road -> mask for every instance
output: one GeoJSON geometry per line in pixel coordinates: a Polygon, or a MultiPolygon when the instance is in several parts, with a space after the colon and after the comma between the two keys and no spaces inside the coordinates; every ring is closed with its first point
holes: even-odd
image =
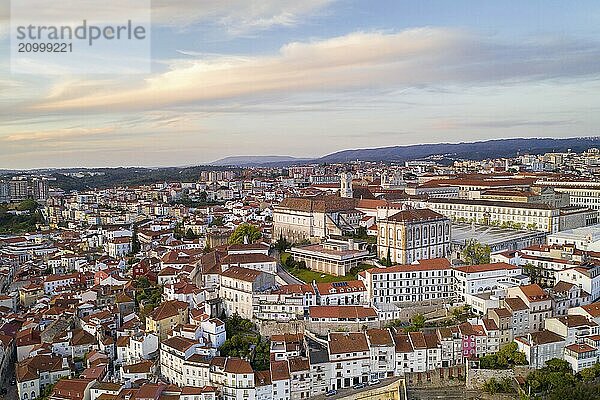
{"type": "Polygon", "coordinates": [[[11,385],[10,382],[14,377],[15,370],[14,366],[7,368],[7,376],[2,382],[2,388],[7,388],[7,394],[1,397],[5,400],[18,400],[17,385],[11,385]]]}
{"type": "Polygon", "coordinates": [[[292,275],[279,265],[277,267],[277,272],[278,276],[282,278],[287,284],[304,284],[306,283],[302,281],[292,275]]]}
{"type": "Polygon", "coordinates": [[[271,256],[277,260],[278,260],[277,265],[277,275],[287,283],[285,284],[306,284],[304,282],[294,276],[284,269],[281,265],[280,259],[281,259],[279,252],[277,250],[273,250],[271,256]]]}

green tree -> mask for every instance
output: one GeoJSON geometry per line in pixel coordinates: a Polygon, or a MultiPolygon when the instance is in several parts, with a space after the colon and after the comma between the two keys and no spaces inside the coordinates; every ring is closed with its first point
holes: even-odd
{"type": "Polygon", "coordinates": [[[421,314],[415,314],[412,319],[412,323],[417,330],[419,330],[423,328],[425,323],[425,317],[421,314]]]}
{"type": "Polygon", "coordinates": [[[37,202],[31,198],[29,198],[22,201],[16,206],[16,210],[21,211],[28,211],[32,212],[36,210],[38,206],[37,202]]]}
{"type": "Polygon", "coordinates": [[[199,198],[201,202],[207,202],[207,198],[208,196],[206,191],[202,191],[199,195],[199,198]]]}
{"type": "Polygon", "coordinates": [[[225,324],[227,339],[219,349],[221,356],[228,356],[240,357],[248,359],[255,370],[268,370],[270,365],[270,341],[260,336],[255,330],[254,324],[249,320],[242,318],[237,314],[234,314],[225,319],[225,324]]]}
{"type": "Polygon", "coordinates": [[[471,308],[468,304],[463,306],[458,308],[453,309],[452,312],[452,317],[456,322],[461,323],[466,322],[469,317],[472,315],[471,308]]]}
{"type": "Polygon", "coordinates": [[[285,238],[281,237],[275,242],[274,248],[281,253],[282,252],[290,248],[291,247],[291,243],[286,240],[285,238]]]}
{"type": "Polygon", "coordinates": [[[228,240],[228,244],[243,244],[246,239],[248,243],[252,243],[258,240],[263,236],[261,232],[256,226],[246,223],[242,223],[244,224],[239,225],[230,236],[228,240]]]}
{"type": "Polygon", "coordinates": [[[131,253],[133,254],[137,254],[141,249],[141,245],[138,238],[138,234],[137,227],[134,227],[133,231],[132,242],[131,253]]]}
{"type": "Polygon", "coordinates": [[[254,355],[251,363],[254,370],[258,370],[260,371],[264,370],[268,370],[270,366],[270,342],[267,340],[261,340],[255,348],[254,355]]]}
{"type": "Polygon", "coordinates": [[[188,239],[192,240],[197,238],[197,236],[190,227],[186,232],[185,234],[185,238],[188,239]]]}
{"type": "MultiPolygon", "coordinates": [[[[589,367],[591,368],[586,368],[580,371],[580,375],[581,379],[585,382],[594,382],[597,377],[594,367],[589,367]]],[[[600,365],[600,364],[596,364],[596,365],[600,365]]]]}
{"type": "Polygon", "coordinates": [[[54,390],[54,388],[58,382],[64,378],[60,377],[58,381],[52,384],[47,384],[44,388],[40,390],[40,393],[36,400],[45,400],[49,399],[52,394],[54,390]]]}
{"type": "Polygon", "coordinates": [[[486,264],[490,262],[491,249],[489,245],[484,245],[474,240],[467,243],[461,254],[463,259],[467,264],[472,265],[486,264]]]}
{"type": "Polygon", "coordinates": [[[254,324],[249,320],[243,318],[236,313],[226,319],[225,322],[226,333],[227,337],[232,337],[236,334],[254,332],[254,324]]]}
{"type": "Polygon", "coordinates": [[[518,351],[518,346],[513,341],[500,349],[497,353],[489,354],[479,358],[481,368],[486,369],[506,369],[514,367],[516,365],[526,365],[527,363],[526,357],[524,353],[518,351]]]}
{"type": "Polygon", "coordinates": [[[224,225],[224,221],[223,217],[219,216],[217,216],[212,219],[209,225],[210,226],[222,226],[224,225]]]}

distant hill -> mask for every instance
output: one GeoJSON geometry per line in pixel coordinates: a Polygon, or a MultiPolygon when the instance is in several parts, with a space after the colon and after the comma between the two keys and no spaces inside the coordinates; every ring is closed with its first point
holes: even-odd
{"type": "Polygon", "coordinates": [[[213,162],[208,165],[215,166],[258,166],[270,164],[289,163],[294,163],[311,160],[309,159],[305,159],[288,156],[231,156],[213,162]]]}
{"type": "Polygon", "coordinates": [[[436,155],[444,155],[448,158],[458,158],[475,160],[500,157],[513,157],[518,153],[539,154],[549,152],[563,152],[570,149],[574,152],[582,152],[591,147],[600,147],[600,137],[588,137],[586,138],[568,138],[564,139],[536,138],[501,139],[466,143],[451,143],[427,144],[360,149],[339,151],[314,160],[315,163],[338,163],[358,160],[365,161],[394,161],[399,162],[424,158],[436,155]]]}

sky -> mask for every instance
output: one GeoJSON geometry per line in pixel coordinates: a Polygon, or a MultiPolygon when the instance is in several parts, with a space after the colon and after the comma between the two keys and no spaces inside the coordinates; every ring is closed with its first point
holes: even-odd
{"type": "Polygon", "coordinates": [[[39,75],[11,74],[9,59],[9,1],[0,1],[0,168],[15,169],[58,167],[161,166],[199,165],[228,156],[253,155],[276,155],[316,157],[344,149],[428,143],[470,141],[514,137],[567,137],[600,135],[600,1],[420,0],[152,0],[152,72],[128,75],[39,75]]]}

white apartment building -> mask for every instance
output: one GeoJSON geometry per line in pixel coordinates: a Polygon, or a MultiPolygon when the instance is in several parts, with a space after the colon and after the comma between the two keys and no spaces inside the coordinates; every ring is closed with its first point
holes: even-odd
{"type": "Polygon", "coordinates": [[[592,301],[600,300],[600,264],[596,265],[588,265],[570,268],[556,272],[556,280],[569,283],[576,285],[589,294],[592,301]]]}
{"type": "Polygon", "coordinates": [[[319,305],[365,305],[369,303],[366,292],[366,289],[362,281],[358,280],[347,281],[324,283],[316,283],[317,301],[319,305]]]}
{"type": "Polygon", "coordinates": [[[536,182],[536,185],[544,187],[552,187],[556,191],[560,193],[566,193],[569,195],[570,205],[575,206],[589,207],[593,209],[600,210],[600,182],[592,181],[573,181],[551,180],[546,178],[536,182]]]}
{"type": "Polygon", "coordinates": [[[600,333],[600,327],[596,322],[588,320],[585,316],[579,315],[568,315],[549,318],[545,321],[545,327],[546,329],[559,335],[564,338],[566,345],[583,342],[585,337],[597,335],[600,333]]]}
{"type": "Polygon", "coordinates": [[[256,394],[254,378],[254,372],[249,362],[239,358],[228,357],[226,360],[223,370],[222,393],[224,400],[250,400],[254,399],[256,394]]]}
{"type": "Polygon", "coordinates": [[[567,245],[573,245],[582,250],[587,251],[593,251],[597,252],[600,251],[600,224],[564,230],[547,236],[547,243],[550,245],[558,245],[562,246],[567,245]]]}
{"type": "Polygon", "coordinates": [[[367,338],[364,332],[345,332],[343,333],[330,333],[328,336],[328,346],[329,360],[333,365],[333,375],[328,386],[333,389],[338,389],[347,388],[359,383],[368,382],[370,374],[370,351],[367,338]]]}
{"type": "Polygon", "coordinates": [[[529,332],[541,331],[544,327],[544,320],[552,316],[552,300],[548,294],[537,284],[530,284],[521,286],[513,287],[507,289],[507,297],[518,297],[524,302],[528,309],[529,313],[529,332]]]}
{"type": "Polygon", "coordinates": [[[367,338],[370,350],[370,358],[371,362],[370,371],[370,379],[382,379],[388,377],[393,376],[395,368],[395,343],[389,329],[371,329],[366,331],[367,338]]]}
{"type": "Polygon", "coordinates": [[[131,252],[131,237],[117,237],[112,239],[107,242],[106,247],[108,253],[110,257],[117,258],[123,257],[131,252]]]}
{"type": "Polygon", "coordinates": [[[224,308],[227,316],[237,314],[244,318],[253,319],[254,315],[253,306],[253,294],[273,288],[275,284],[275,279],[274,275],[257,270],[234,266],[221,273],[220,280],[219,296],[223,301],[224,308]]]}
{"type": "Polygon", "coordinates": [[[459,299],[466,302],[466,296],[492,292],[506,285],[512,286],[515,285],[527,284],[529,281],[528,277],[522,274],[522,268],[506,263],[493,263],[491,264],[473,265],[456,267],[453,271],[455,282],[456,293],[459,299]]]}
{"type": "Polygon", "coordinates": [[[202,348],[202,343],[198,340],[191,339],[179,336],[175,336],[164,340],[160,344],[160,367],[161,375],[170,383],[180,386],[192,385],[193,386],[205,386],[210,384],[210,379],[209,374],[210,370],[208,362],[203,356],[211,354],[202,348]]]}
{"type": "Polygon", "coordinates": [[[525,336],[518,337],[514,340],[518,347],[518,350],[524,353],[528,362],[530,367],[537,369],[544,367],[546,362],[554,358],[563,358],[565,346],[565,341],[563,337],[558,334],[548,330],[544,330],[537,332],[533,332],[525,336]]]}
{"type": "Polygon", "coordinates": [[[47,355],[35,355],[18,363],[16,370],[17,393],[20,400],[34,400],[40,396],[43,389],[55,383],[60,379],[71,375],[70,367],[67,359],[59,356],[47,355]]]}
{"type": "Polygon", "coordinates": [[[560,231],[560,210],[544,204],[479,200],[457,199],[441,199],[433,198],[426,201],[425,206],[453,220],[479,223],[488,225],[508,223],[521,225],[524,228],[552,233],[560,231]]]}
{"type": "Polygon", "coordinates": [[[51,275],[47,276],[43,284],[45,294],[54,294],[58,289],[66,287],[81,282],[80,275],[79,273],[69,273],[71,274],[59,275],[51,275]]]}
{"type": "Polygon", "coordinates": [[[586,368],[590,368],[600,361],[597,348],[585,343],[574,343],[576,344],[566,345],[564,353],[564,360],[570,364],[574,372],[577,373],[586,368]]]}
{"type": "Polygon", "coordinates": [[[389,303],[417,302],[430,301],[448,301],[454,296],[454,284],[453,271],[448,260],[444,258],[421,260],[416,264],[408,265],[400,265],[384,268],[374,268],[361,272],[358,277],[363,283],[366,289],[368,299],[370,299],[374,307],[389,303]]]}

